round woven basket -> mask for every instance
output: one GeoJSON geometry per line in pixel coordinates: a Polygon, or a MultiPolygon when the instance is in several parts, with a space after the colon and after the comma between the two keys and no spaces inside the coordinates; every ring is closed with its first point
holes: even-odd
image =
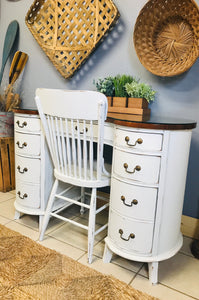
{"type": "Polygon", "coordinates": [[[199,10],[197,4],[192,0],[149,0],[142,9],[137,18],[134,30],[134,43],[137,55],[140,61],[147,70],[156,75],[163,76],[173,76],[178,75],[188,70],[195,62],[198,56],[199,17],[199,10]]]}

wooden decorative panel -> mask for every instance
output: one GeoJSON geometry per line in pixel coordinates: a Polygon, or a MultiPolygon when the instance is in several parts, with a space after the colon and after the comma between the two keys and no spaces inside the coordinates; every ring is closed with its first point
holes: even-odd
{"type": "Polygon", "coordinates": [[[63,77],[68,78],[74,74],[102,40],[102,39],[109,31],[119,17],[119,13],[114,3],[110,0],[35,0],[33,4],[30,8],[26,16],[26,24],[29,29],[40,46],[63,77]]]}

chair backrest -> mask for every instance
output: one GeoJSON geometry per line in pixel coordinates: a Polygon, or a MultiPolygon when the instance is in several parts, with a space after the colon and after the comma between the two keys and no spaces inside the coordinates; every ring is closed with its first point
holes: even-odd
{"type": "Polygon", "coordinates": [[[103,164],[103,149],[104,127],[104,123],[107,113],[107,99],[103,94],[93,91],[87,91],[51,89],[39,89],[36,90],[36,95],[35,99],[43,127],[55,169],[63,175],[75,178],[79,180],[93,181],[101,179],[103,164]],[[94,167],[94,148],[97,148],[96,152],[97,161],[94,167]],[[93,147],[95,142],[98,147],[93,147]]]}

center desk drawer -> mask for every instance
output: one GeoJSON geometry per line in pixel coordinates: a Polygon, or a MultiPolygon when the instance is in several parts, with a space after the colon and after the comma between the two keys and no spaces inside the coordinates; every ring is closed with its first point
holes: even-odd
{"type": "Polygon", "coordinates": [[[39,184],[41,179],[41,163],[40,159],[34,158],[27,158],[22,156],[16,155],[15,159],[16,173],[17,178],[20,180],[28,182],[37,183],[39,184]]]}
{"type": "Polygon", "coordinates": [[[163,142],[162,134],[138,132],[134,131],[129,131],[117,129],[116,132],[116,138],[115,142],[116,146],[123,147],[130,149],[136,149],[148,151],[161,151],[162,149],[162,140],[163,142]]]}
{"type": "Polygon", "coordinates": [[[17,154],[32,155],[39,156],[41,152],[41,136],[39,135],[26,134],[15,132],[15,151],[17,154]]]}
{"type": "Polygon", "coordinates": [[[108,235],[118,247],[122,248],[128,252],[134,251],[146,254],[150,253],[152,249],[153,236],[153,232],[154,224],[152,223],[140,222],[130,219],[119,214],[112,210],[111,209],[109,216],[109,224],[108,235]]]}
{"type": "Polygon", "coordinates": [[[138,181],[146,183],[158,183],[159,179],[159,175],[160,163],[161,158],[157,156],[154,156],[140,155],[126,152],[115,149],[114,156],[114,173],[118,174],[118,175],[128,179],[132,179],[138,181]]]}
{"type": "Polygon", "coordinates": [[[112,177],[111,188],[111,208],[117,211],[121,214],[128,217],[143,220],[154,221],[156,205],[157,193],[157,188],[143,187],[134,185],[123,182],[112,177]]]}

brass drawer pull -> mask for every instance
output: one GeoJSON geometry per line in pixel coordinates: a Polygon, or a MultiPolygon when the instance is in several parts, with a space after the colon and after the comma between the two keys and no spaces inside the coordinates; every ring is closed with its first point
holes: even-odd
{"type": "Polygon", "coordinates": [[[137,165],[136,166],[133,170],[133,171],[126,170],[128,169],[128,164],[127,163],[123,163],[125,164],[123,165],[125,169],[126,172],[132,174],[136,172],[134,171],[140,171],[141,170],[141,166],[137,165]]]}
{"type": "Polygon", "coordinates": [[[25,167],[21,172],[21,169],[19,165],[17,168],[20,174],[21,173],[22,174],[28,171],[29,170],[25,167]]]}
{"type": "Polygon", "coordinates": [[[123,230],[121,229],[119,229],[120,238],[125,241],[129,241],[131,237],[133,240],[135,238],[135,234],[133,233],[132,232],[126,240],[123,236],[122,238],[123,232],[123,230]]]}
{"type": "Polygon", "coordinates": [[[20,199],[24,199],[28,197],[29,196],[25,193],[22,197],[21,195],[21,192],[19,190],[18,193],[17,193],[20,199]]]}
{"type": "Polygon", "coordinates": [[[124,205],[129,206],[127,207],[132,207],[133,205],[137,205],[138,204],[138,200],[134,199],[131,201],[131,204],[127,204],[125,201],[125,197],[123,196],[121,196],[121,200],[123,201],[124,205]]]}
{"type": "Polygon", "coordinates": [[[23,146],[20,146],[20,142],[18,140],[16,144],[18,145],[18,148],[22,149],[27,146],[27,143],[25,142],[21,145],[23,146]]]}
{"type": "MultiPolygon", "coordinates": [[[[84,134],[84,130],[83,130],[78,133],[83,134],[84,134]]],[[[88,128],[86,126],[85,131],[86,132],[88,132],[88,128]]],[[[76,125],[75,128],[76,132],[78,129],[78,127],[76,125]]]]}
{"type": "Polygon", "coordinates": [[[24,128],[26,125],[27,127],[27,122],[25,121],[21,124],[23,125],[20,125],[20,121],[19,120],[15,123],[19,126],[17,127],[24,128]]]}
{"type": "Polygon", "coordinates": [[[129,142],[130,138],[127,136],[126,135],[125,140],[128,146],[136,146],[138,144],[142,144],[143,142],[144,141],[140,138],[137,139],[134,144],[130,144],[129,142]]]}

